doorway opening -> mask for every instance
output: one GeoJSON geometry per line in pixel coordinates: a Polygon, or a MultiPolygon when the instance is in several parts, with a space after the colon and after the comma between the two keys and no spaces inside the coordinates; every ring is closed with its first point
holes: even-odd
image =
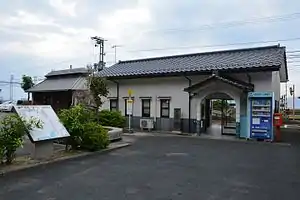
{"type": "Polygon", "coordinates": [[[216,136],[228,135],[235,136],[236,134],[236,104],[235,100],[228,95],[224,93],[216,93],[207,96],[202,102],[201,107],[202,107],[201,111],[202,119],[204,119],[204,132],[209,135],[216,136]]]}

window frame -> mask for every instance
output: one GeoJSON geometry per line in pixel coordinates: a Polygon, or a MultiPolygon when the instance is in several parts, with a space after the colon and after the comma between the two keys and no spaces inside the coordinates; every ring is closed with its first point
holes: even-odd
{"type": "Polygon", "coordinates": [[[160,117],[163,118],[170,118],[170,99],[160,99],[160,117]],[[166,109],[168,110],[168,115],[163,115],[163,110],[166,109]],[[163,105],[164,102],[167,102],[167,108],[164,108],[163,105]]]}
{"type": "Polygon", "coordinates": [[[110,99],[110,111],[113,111],[114,108],[116,112],[117,110],[118,112],[118,99],[110,99]],[[114,107],[112,106],[112,102],[116,102],[115,103],[116,106],[114,107]]]}
{"type": "Polygon", "coordinates": [[[148,118],[146,117],[150,118],[151,116],[151,99],[141,99],[141,103],[142,117],[148,118]],[[145,107],[145,102],[149,102],[148,106],[149,105],[150,106],[145,107]],[[149,113],[145,113],[145,109],[149,109],[149,113]]]}

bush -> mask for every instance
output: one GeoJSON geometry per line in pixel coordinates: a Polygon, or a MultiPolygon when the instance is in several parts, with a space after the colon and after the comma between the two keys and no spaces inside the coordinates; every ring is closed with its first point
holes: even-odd
{"type": "Polygon", "coordinates": [[[15,157],[15,153],[17,149],[18,148],[22,146],[23,142],[23,138],[26,133],[26,131],[30,131],[34,128],[40,128],[42,127],[42,123],[38,120],[31,118],[30,120],[26,120],[21,118],[16,114],[12,114],[14,115],[8,115],[4,117],[0,126],[0,159],[1,163],[3,163],[5,158],[7,164],[11,164],[15,157]]]}
{"type": "Polygon", "coordinates": [[[59,112],[59,118],[70,134],[70,136],[67,140],[66,146],[71,145],[72,149],[76,149],[97,150],[107,147],[108,143],[108,139],[107,132],[103,127],[95,122],[95,114],[92,110],[88,109],[81,105],[77,105],[69,109],[64,109],[59,112]]]}
{"type": "Polygon", "coordinates": [[[95,151],[106,148],[108,146],[109,142],[108,133],[107,135],[107,130],[105,129],[100,125],[95,122],[89,122],[85,124],[84,133],[83,135],[81,147],[88,150],[93,151],[95,151]]]}
{"type": "Polygon", "coordinates": [[[99,114],[100,124],[104,126],[108,126],[115,127],[123,128],[125,126],[125,122],[126,120],[124,116],[122,116],[121,112],[117,111],[102,110],[99,114]]]}
{"type": "Polygon", "coordinates": [[[66,128],[70,135],[70,137],[66,140],[67,144],[65,145],[71,145],[72,149],[78,149],[82,141],[82,136],[84,132],[84,126],[91,116],[91,112],[80,105],[75,106],[69,109],[64,109],[60,110],[58,115],[60,120],[66,128]]]}

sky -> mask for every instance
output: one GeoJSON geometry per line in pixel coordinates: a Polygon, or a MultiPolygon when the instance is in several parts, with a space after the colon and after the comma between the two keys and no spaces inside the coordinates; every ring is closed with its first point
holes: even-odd
{"type": "MultiPolygon", "coordinates": [[[[0,0],[0,81],[9,81],[12,74],[14,82],[20,82],[23,74],[34,77],[41,81],[45,74],[53,70],[65,69],[71,65],[75,67],[83,67],[97,61],[97,54],[99,49],[95,48],[90,36],[99,36],[105,38],[105,60],[108,66],[112,65],[115,61],[113,45],[118,45],[117,52],[117,60],[123,60],[140,58],[217,50],[279,44],[275,41],[292,38],[299,38],[300,25],[300,2],[295,0],[287,1],[281,0],[185,0],[45,0],[0,0]],[[258,41],[274,41],[269,43],[222,46],[215,46],[222,44],[243,43],[258,41]],[[260,20],[270,18],[275,16],[276,20],[260,20]],[[181,47],[197,46],[193,48],[183,48],[181,47]],[[235,23],[240,21],[250,23],[235,23]],[[282,16],[288,16],[282,20],[282,16]]],[[[289,86],[296,84],[296,95],[300,95],[300,55],[289,59],[289,86]]],[[[281,41],[281,45],[286,47],[288,51],[300,50],[300,39],[289,41],[281,41]]],[[[7,83],[0,82],[0,95],[5,99],[9,98],[10,89],[7,83]]],[[[26,97],[17,83],[13,88],[14,99],[26,97]]]]}

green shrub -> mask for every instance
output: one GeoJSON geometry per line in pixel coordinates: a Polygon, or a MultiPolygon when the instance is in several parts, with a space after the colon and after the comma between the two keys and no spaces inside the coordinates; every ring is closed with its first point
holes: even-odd
{"type": "Polygon", "coordinates": [[[108,146],[109,142],[108,133],[107,135],[107,130],[102,127],[102,126],[95,122],[89,122],[85,124],[84,132],[81,146],[84,150],[85,149],[92,151],[95,151],[106,148],[108,146]]]}
{"type": "Polygon", "coordinates": [[[21,118],[16,114],[12,114],[14,115],[8,115],[4,117],[1,123],[0,128],[0,158],[1,164],[5,158],[7,164],[11,164],[15,157],[15,153],[17,149],[18,148],[22,146],[23,142],[23,138],[27,131],[31,131],[34,128],[40,128],[42,127],[42,123],[38,120],[31,118],[30,120],[26,120],[22,118],[21,118]]]}
{"type": "Polygon", "coordinates": [[[59,118],[70,134],[70,136],[67,140],[66,146],[71,145],[72,149],[83,149],[95,151],[104,148],[106,148],[109,142],[108,141],[107,131],[100,125],[95,121],[95,112],[81,105],[77,105],[69,109],[64,109],[59,112],[59,118]]]}
{"type": "Polygon", "coordinates": [[[1,164],[5,163],[4,162],[5,149],[2,143],[1,145],[2,142],[2,139],[0,135],[0,165],[1,164]]]}
{"type": "Polygon", "coordinates": [[[125,126],[125,122],[126,120],[124,116],[122,116],[121,112],[117,111],[102,110],[99,114],[100,124],[104,126],[108,126],[115,127],[123,128],[125,126]]]}
{"type": "Polygon", "coordinates": [[[82,138],[84,130],[85,123],[89,120],[91,116],[91,112],[80,105],[78,105],[68,109],[64,109],[60,110],[59,115],[58,113],[59,118],[63,124],[66,128],[70,135],[70,136],[67,140],[67,144],[65,145],[71,145],[72,149],[78,149],[82,141],[82,138]]]}

